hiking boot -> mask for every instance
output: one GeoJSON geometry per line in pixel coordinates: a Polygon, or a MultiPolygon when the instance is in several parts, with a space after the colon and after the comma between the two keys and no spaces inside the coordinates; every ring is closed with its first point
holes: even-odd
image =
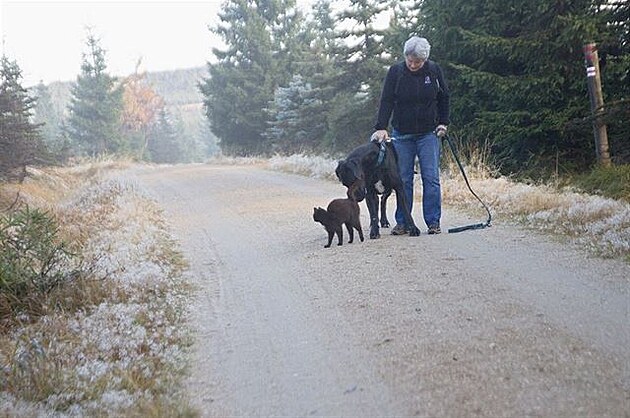
{"type": "Polygon", "coordinates": [[[394,235],[404,235],[408,233],[408,232],[404,225],[398,224],[392,229],[391,234],[394,235]]]}
{"type": "Polygon", "coordinates": [[[428,227],[428,234],[431,235],[436,234],[440,234],[441,232],[440,226],[438,225],[432,225],[428,227]]]}

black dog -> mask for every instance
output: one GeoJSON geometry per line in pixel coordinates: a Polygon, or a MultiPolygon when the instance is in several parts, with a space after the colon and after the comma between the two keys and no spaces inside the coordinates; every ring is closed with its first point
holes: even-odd
{"type": "Polygon", "coordinates": [[[347,197],[359,202],[365,199],[370,216],[370,239],[380,238],[377,194],[382,193],[381,204],[381,222],[386,222],[384,226],[389,225],[385,213],[385,201],[393,189],[396,193],[397,205],[404,210],[405,224],[411,236],[419,236],[420,232],[408,210],[397,163],[397,156],[392,143],[388,141],[380,143],[372,141],[359,146],[349,153],[346,159],[339,161],[336,170],[336,174],[342,184],[348,188],[347,197]]]}

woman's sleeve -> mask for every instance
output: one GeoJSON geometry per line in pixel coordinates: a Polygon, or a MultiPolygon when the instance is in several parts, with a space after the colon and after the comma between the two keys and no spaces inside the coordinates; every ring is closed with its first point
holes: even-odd
{"type": "Polygon", "coordinates": [[[437,96],[438,124],[447,125],[450,123],[450,93],[442,70],[440,66],[436,64],[437,70],[437,75],[440,88],[439,89],[437,96]]]}
{"type": "Polygon", "coordinates": [[[381,95],[376,124],[374,125],[375,130],[383,130],[388,128],[394,105],[395,88],[396,80],[396,65],[390,67],[384,81],[384,83],[381,95]]]}

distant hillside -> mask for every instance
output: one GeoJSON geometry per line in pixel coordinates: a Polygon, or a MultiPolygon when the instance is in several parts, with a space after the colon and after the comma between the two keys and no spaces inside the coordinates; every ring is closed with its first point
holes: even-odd
{"type": "MultiPolygon", "coordinates": [[[[203,109],[203,97],[199,91],[198,85],[207,75],[207,67],[195,67],[197,68],[182,69],[170,71],[150,72],[145,73],[145,80],[164,100],[167,109],[177,122],[183,133],[193,141],[206,144],[208,154],[216,151],[216,138],[209,131],[203,109]]],[[[71,100],[71,90],[74,82],[53,82],[47,86],[51,96],[52,104],[59,113],[68,116],[68,106],[71,100]]],[[[30,94],[34,94],[33,87],[30,94]]]]}
{"type": "MultiPolygon", "coordinates": [[[[202,81],[202,78],[207,77],[207,70],[204,66],[195,68],[183,69],[170,71],[150,72],[146,72],[146,80],[159,95],[163,97],[168,108],[170,107],[184,106],[194,104],[201,104],[203,99],[197,87],[198,83],[202,81]]],[[[71,95],[71,89],[74,82],[53,82],[48,85],[53,104],[59,110],[65,110],[70,101],[71,95]]]]}
{"type": "Polygon", "coordinates": [[[206,67],[198,67],[196,68],[147,73],[146,78],[147,82],[155,89],[157,93],[163,97],[168,106],[185,105],[195,103],[202,103],[202,96],[197,86],[208,74],[206,67]]]}

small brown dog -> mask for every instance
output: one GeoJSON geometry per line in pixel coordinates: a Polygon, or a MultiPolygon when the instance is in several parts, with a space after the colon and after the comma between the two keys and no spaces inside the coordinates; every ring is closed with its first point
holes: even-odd
{"type": "Polygon", "coordinates": [[[360,240],[364,241],[363,233],[360,222],[360,210],[357,201],[347,199],[335,199],[330,202],[326,210],[320,207],[314,208],[313,219],[323,225],[328,233],[328,243],[323,247],[327,248],[330,247],[335,233],[337,234],[339,247],[343,244],[343,231],[342,227],[344,223],[348,231],[349,237],[348,243],[352,243],[354,238],[354,232],[353,228],[358,230],[360,240]]]}

